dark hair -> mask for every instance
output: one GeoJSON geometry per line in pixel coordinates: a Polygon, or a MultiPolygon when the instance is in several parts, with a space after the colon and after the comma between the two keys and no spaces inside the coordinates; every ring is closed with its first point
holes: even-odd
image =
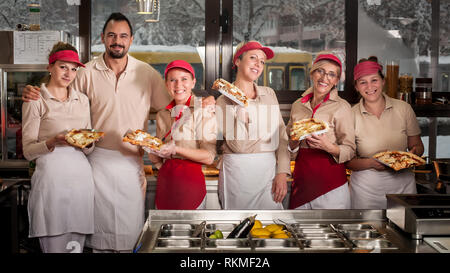
{"type": "Polygon", "coordinates": [[[108,18],[105,23],[103,27],[102,33],[105,34],[106,27],[108,23],[112,20],[117,21],[126,21],[129,26],[130,30],[131,36],[133,36],[133,31],[132,26],[129,20],[126,16],[119,12],[115,13],[112,13],[108,18]]]}
{"type": "Polygon", "coordinates": [[[382,71],[383,67],[380,63],[378,63],[378,58],[375,56],[371,56],[366,59],[367,58],[363,58],[358,61],[358,63],[366,62],[367,61],[371,61],[377,63],[381,66],[381,68],[382,69],[378,70],[379,77],[380,76],[383,80],[385,77],[382,71]]]}
{"type": "MultiPolygon", "coordinates": [[[[60,41],[56,43],[55,43],[52,48],[48,56],[48,58],[53,54],[60,51],[65,50],[71,50],[77,53],[78,55],[78,52],[76,48],[72,45],[71,44],[60,41]]],[[[50,74],[49,74],[45,76],[40,80],[40,83],[44,83],[47,84],[49,83],[51,78],[50,74]]]]}

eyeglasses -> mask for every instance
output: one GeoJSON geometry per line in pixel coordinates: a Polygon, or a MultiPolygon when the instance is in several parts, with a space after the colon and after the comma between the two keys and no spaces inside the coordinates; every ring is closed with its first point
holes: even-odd
{"type": "Polygon", "coordinates": [[[319,73],[321,77],[324,77],[326,75],[329,80],[333,80],[337,78],[337,74],[332,71],[331,71],[327,73],[326,73],[324,69],[320,68],[319,68],[315,71],[319,73]]]}

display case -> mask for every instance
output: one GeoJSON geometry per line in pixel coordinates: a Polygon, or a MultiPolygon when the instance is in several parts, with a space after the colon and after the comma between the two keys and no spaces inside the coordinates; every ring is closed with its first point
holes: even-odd
{"type": "Polygon", "coordinates": [[[21,98],[23,89],[25,85],[30,84],[39,86],[41,81],[48,73],[46,68],[47,64],[35,64],[31,65],[17,64],[0,64],[1,118],[1,155],[0,168],[28,168],[28,161],[24,158],[22,148],[22,104],[23,102],[21,98]]]}

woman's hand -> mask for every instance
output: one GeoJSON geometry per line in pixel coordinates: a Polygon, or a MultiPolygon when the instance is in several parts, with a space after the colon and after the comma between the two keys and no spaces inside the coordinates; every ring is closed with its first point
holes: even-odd
{"type": "Polygon", "coordinates": [[[383,171],[387,169],[386,166],[374,159],[375,158],[371,158],[369,159],[370,161],[370,166],[374,169],[378,171],[383,171]]]}
{"type": "Polygon", "coordinates": [[[36,86],[26,85],[23,90],[22,93],[22,99],[24,102],[28,102],[32,100],[38,100],[40,97],[40,88],[36,86]]]}
{"type": "Polygon", "coordinates": [[[202,98],[202,108],[204,108],[209,112],[215,112],[215,108],[216,102],[213,96],[210,96],[202,98]]]}
{"type": "Polygon", "coordinates": [[[154,150],[147,147],[142,147],[147,153],[152,154],[165,159],[170,158],[174,155],[176,154],[176,147],[175,142],[172,141],[162,145],[160,149],[158,150],[154,150]]]}
{"type": "Polygon", "coordinates": [[[56,146],[60,146],[69,145],[65,139],[65,134],[58,134],[52,138],[48,139],[46,142],[47,147],[49,150],[53,150],[56,146]]]}
{"type": "Polygon", "coordinates": [[[306,138],[306,142],[310,148],[320,149],[325,151],[338,158],[340,150],[339,147],[335,144],[331,143],[328,138],[325,134],[315,135],[317,134],[312,134],[311,136],[307,137],[306,138]]]}
{"type": "Polygon", "coordinates": [[[286,195],[287,193],[287,177],[285,173],[280,173],[275,176],[275,177],[273,181],[272,188],[273,200],[277,203],[281,203],[286,195]]]}
{"type": "Polygon", "coordinates": [[[293,150],[294,150],[300,145],[300,141],[296,140],[289,139],[289,144],[288,144],[290,149],[293,150]]]}

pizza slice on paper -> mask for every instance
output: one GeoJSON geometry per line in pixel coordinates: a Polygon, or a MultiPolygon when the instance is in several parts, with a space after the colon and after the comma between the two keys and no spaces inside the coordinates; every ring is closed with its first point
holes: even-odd
{"type": "Polygon", "coordinates": [[[402,169],[409,168],[422,165],[426,163],[424,159],[412,153],[407,152],[403,151],[397,151],[393,150],[395,151],[391,151],[379,152],[372,157],[381,163],[397,171],[402,169]]]}
{"type": "Polygon", "coordinates": [[[84,148],[104,136],[104,132],[98,132],[94,130],[88,129],[72,129],[72,130],[68,132],[65,136],[65,140],[70,144],[75,147],[84,148]]]}
{"type": "Polygon", "coordinates": [[[309,119],[304,119],[296,121],[292,124],[292,127],[290,131],[290,136],[292,140],[301,140],[313,134],[313,133],[318,134],[324,133],[324,132],[328,131],[328,124],[325,122],[321,120],[314,118],[307,118],[309,119]]]}
{"type": "Polygon", "coordinates": [[[139,129],[132,132],[127,133],[123,138],[123,142],[128,142],[134,145],[145,146],[143,147],[148,147],[154,150],[159,150],[163,144],[162,140],[142,130],[139,129]]]}
{"type": "Polygon", "coordinates": [[[238,104],[247,107],[248,105],[248,99],[244,93],[243,91],[233,84],[223,79],[219,78],[213,84],[212,89],[217,90],[227,97],[229,98],[238,104]]]}

